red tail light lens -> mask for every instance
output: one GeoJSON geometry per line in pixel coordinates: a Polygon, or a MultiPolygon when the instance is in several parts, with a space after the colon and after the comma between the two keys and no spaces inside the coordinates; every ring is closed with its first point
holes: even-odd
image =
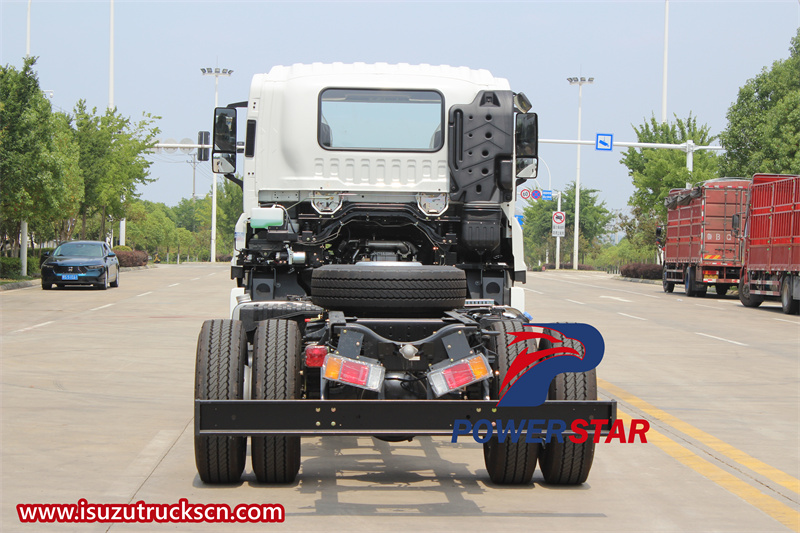
{"type": "Polygon", "coordinates": [[[333,354],[326,354],[322,368],[322,376],[327,380],[340,382],[369,390],[379,391],[382,387],[385,374],[385,368],[378,364],[343,357],[333,354]]]}
{"type": "Polygon", "coordinates": [[[428,373],[428,380],[436,396],[440,396],[476,382],[488,379],[491,375],[491,370],[487,361],[483,355],[478,354],[474,356],[454,362],[453,364],[432,371],[428,373]]]}
{"type": "Polygon", "coordinates": [[[322,367],[324,360],[328,352],[327,346],[319,345],[310,345],[305,348],[305,359],[307,367],[315,367],[317,368],[322,367]]]}

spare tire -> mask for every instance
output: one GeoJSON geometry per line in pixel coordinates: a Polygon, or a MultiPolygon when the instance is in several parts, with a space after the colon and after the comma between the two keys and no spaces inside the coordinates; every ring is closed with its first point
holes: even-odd
{"type": "Polygon", "coordinates": [[[373,314],[391,314],[400,309],[404,314],[448,310],[464,306],[467,291],[465,272],[455,267],[400,263],[358,263],[354,265],[326,265],[313,271],[311,286],[312,301],[315,305],[334,310],[356,310],[373,314]]]}

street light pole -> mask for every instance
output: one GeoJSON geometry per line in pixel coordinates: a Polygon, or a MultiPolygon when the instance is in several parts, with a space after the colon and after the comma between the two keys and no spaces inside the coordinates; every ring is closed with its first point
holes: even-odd
{"type": "Polygon", "coordinates": [[[668,46],[669,24],[669,0],[665,0],[665,16],[664,39],[663,67],[662,84],[662,98],[661,119],[662,123],[666,123],[667,119],[667,80],[668,58],[668,46]]]}
{"type": "MultiPolygon", "coordinates": [[[[216,222],[217,200],[217,178],[216,174],[212,174],[212,217],[211,240],[210,250],[212,263],[216,262],[216,222]]],[[[218,67],[213,69],[209,68],[200,68],[203,76],[215,76],[215,108],[218,107],[218,81],[220,76],[230,76],[234,71],[226,68],[222,69],[218,67]]]]}
{"type": "MultiPolygon", "coordinates": [[[[575,211],[574,234],[573,257],[573,270],[578,270],[579,232],[580,210],[580,180],[581,144],[577,145],[577,163],[575,193],[575,211]]],[[[570,85],[579,85],[578,126],[578,140],[580,143],[581,137],[582,99],[582,86],[585,84],[593,84],[594,78],[577,77],[567,78],[570,85]]]]}

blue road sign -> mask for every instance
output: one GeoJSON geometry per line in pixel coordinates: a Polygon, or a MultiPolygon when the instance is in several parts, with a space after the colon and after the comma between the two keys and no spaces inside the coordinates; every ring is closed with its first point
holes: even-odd
{"type": "Polygon", "coordinates": [[[542,190],[542,196],[543,200],[550,201],[552,200],[552,190],[542,190]]]}
{"type": "Polygon", "coordinates": [[[540,190],[533,190],[531,193],[531,198],[534,200],[538,200],[541,198],[541,194],[542,195],[540,190]]]}
{"type": "Polygon", "coordinates": [[[524,219],[523,215],[515,215],[515,217],[518,221],[521,227],[522,226],[524,225],[524,219]]]}
{"type": "Polygon", "coordinates": [[[601,151],[613,151],[613,134],[604,134],[598,133],[596,136],[596,150],[601,151]]]}

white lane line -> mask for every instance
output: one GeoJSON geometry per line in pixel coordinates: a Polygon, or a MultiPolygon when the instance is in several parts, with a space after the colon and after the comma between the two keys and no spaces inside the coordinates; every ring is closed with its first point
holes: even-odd
{"type": "Polygon", "coordinates": [[[212,272],[214,273],[208,274],[208,277],[212,276],[216,274],[216,272],[212,272]]]}
{"type": "Polygon", "coordinates": [[[17,330],[11,333],[14,333],[28,331],[33,329],[45,326],[53,323],[53,321],[49,321],[35,325],[17,330]]]}
{"type": "Polygon", "coordinates": [[[702,304],[693,304],[696,306],[702,307],[719,310],[720,308],[715,306],[711,306],[702,304]]]}
{"type": "Polygon", "coordinates": [[[553,281],[589,287],[595,288],[607,291],[619,292],[657,299],[661,297],[654,295],[621,289],[617,289],[613,288],[600,286],[587,283],[583,283],[559,279],[561,276],[543,276],[540,278],[549,281],[553,281]]]}
{"type": "Polygon", "coordinates": [[[147,295],[152,294],[152,291],[150,291],[136,295],[136,297],[139,297],[147,295]]]}
{"type": "Polygon", "coordinates": [[[199,277],[195,277],[197,278],[193,278],[189,281],[193,281],[198,280],[201,278],[199,277]]]}
{"type": "Polygon", "coordinates": [[[643,321],[646,321],[647,319],[631,315],[619,312],[618,314],[626,317],[643,321]]]}
{"type": "Polygon", "coordinates": [[[525,288],[523,288],[523,290],[531,292],[542,295],[545,293],[536,290],[525,288]]]}
{"type": "Polygon", "coordinates": [[[749,346],[746,344],[735,341],[706,334],[698,332],[695,332],[696,334],[710,338],[742,346],[749,346]]]}
{"type": "Polygon", "coordinates": [[[168,285],[168,287],[172,287],[180,285],[180,283],[173,283],[175,284],[168,285]]]}
{"type": "Polygon", "coordinates": [[[106,496],[111,497],[118,501],[127,502],[134,497],[142,485],[170,450],[181,433],[176,430],[161,430],[145,447],[131,464],[118,476],[113,484],[106,492],[106,496]]]}
{"type": "Polygon", "coordinates": [[[582,305],[585,305],[585,303],[569,299],[567,299],[565,300],[576,304],[582,305]]]}
{"type": "Polygon", "coordinates": [[[797,325],[800,325],[800,322],[789,320],[778,318],[774,318],[774,320],[785,322],[797,325]]]}
{"type": "Polygon", "coordinates": [[[90,309],[90,311],[95,311],[110,307],[114,305],[115,304],[107,304],[105,305],[90,309]]]}
{"type": "Polygon", "coordinates": [[[609,296],[601,295],[600,298],[612,299],[615,300],[623,302],[633,302],[630,300],[624,299],[624,298],[609,296]]]}

